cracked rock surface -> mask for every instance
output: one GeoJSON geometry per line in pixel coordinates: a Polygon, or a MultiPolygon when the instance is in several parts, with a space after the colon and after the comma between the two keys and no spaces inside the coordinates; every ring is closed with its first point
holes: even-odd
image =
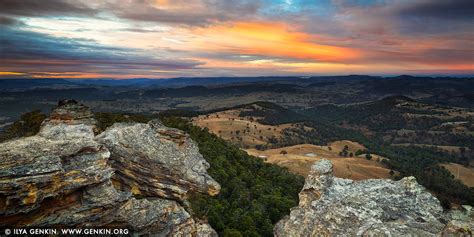
{"type": "Polygon", "coordinates": [[[135,233],[142,235],[165,236],[217,236],[216,232],[206,223],[200,220],[195,220],[182,205],[190,192],[201,192],[216,195],[221,187],[206,172],[209,165],[203,158],[194,142],[181,131],[164,126],[158,121],[153,121],[147,124],[132,123],[114,125],[98,136],[94,136],[96,122],[89,108],[73,100],[61,101],[48,119],[44,121],[37,135],[8,141],[0,144],[0,226],[11,226],[26,227],[30,226],[85,227],[115,227],[128,228],[135,233]]]}

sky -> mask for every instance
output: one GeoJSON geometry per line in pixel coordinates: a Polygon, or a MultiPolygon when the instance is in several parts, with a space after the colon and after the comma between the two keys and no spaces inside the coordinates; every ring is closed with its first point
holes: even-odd
{"type": "Polygon", "coordinates": [[[474,0],[197,0],[0,0],[0,78],[113,78],[117,79],[136,78],[207,77],[232,76],[294,76],[363,74],[376,75],[474,75],[474,0]]]}

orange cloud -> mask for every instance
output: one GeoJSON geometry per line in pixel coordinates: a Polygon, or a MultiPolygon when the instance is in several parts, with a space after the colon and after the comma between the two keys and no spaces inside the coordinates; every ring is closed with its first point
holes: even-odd
{"type": "Polygon", "coordinates": [[[279,23],[241,22],[237,22],[231,25],[220,25],[202,29],[199,29],[194,32],[202,37],[197,38],[201,47],[214,51],[223,52],[228,52],[240,54],[263,55],[267,57],[298,59],[318,61],[328,61],[333,62],[344,61],[354,59],[360,56],[360,52],[354,49],[342,47],[319,44],[315,35],[299,32],[291,31],[287,25],[279,23]]]}
{"type": "Polygon", "coordinates": [[[168,10],[175,11],[184,11],[182,10],[196,12],[197,10],[201,11],[205,11],[208,10],[202,1],[196,0],[155,0],[153,5],[152,6],[158,9],[168,10]]]}
{"type": "Polygon", "coordinates": [[[15,76],[24,75],[24,73],[18,72],[4,71],[0,71],[0,76],[15,76]]]}
{"type": "Polygon", "coordinates": [[[160,77],[148,74],[122,74],[100,73],[77,72],[33,72],[29,74],[31,78],[61,78],[78,79],[101,78],[127,79],[132,78],[145,78],[143,77],[152,78],[165,78],[165,76],[160,77]]]}

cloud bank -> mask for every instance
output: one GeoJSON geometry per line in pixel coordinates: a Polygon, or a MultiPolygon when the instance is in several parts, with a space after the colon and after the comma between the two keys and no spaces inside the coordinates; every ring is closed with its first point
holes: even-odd
{"type": "Polygon", "coordinates": [[[111,78],[201,76],[313,75],[360,73],[383,75],[412,73],[433,74],[460,74],[473,75],[474,56],[474,2],[469,0],[320,0],[240,0],[108,0],[104,1],[66,0],[39,1],[35,0],[1,0],[0,5],[0,77],[111,78]]]}

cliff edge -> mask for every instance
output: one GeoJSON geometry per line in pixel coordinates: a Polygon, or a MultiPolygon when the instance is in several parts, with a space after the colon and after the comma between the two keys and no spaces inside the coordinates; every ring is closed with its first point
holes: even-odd
{"type": "Polygon", "coordinates": [[[37,135],[8,141],[0,144],[0,226],[25,227],[100,227],[127,228],[134,233],[141,235],[178,236],[217,236],[216,232],[207,224],[199,220],[195,220],[185,208],[189,192],[199,192],[214,195],[220,191],[220,185],[208,175],[206,171],[209,165],[203,158],[194,142],[181,131],[166,127],[156,119],[147,124],[133,123],[124,123],[116,124],[97,136],[94,135],[96,122],[89,108],[73,100],[61,101],[48,119],[44,121],[37,135]]]}

